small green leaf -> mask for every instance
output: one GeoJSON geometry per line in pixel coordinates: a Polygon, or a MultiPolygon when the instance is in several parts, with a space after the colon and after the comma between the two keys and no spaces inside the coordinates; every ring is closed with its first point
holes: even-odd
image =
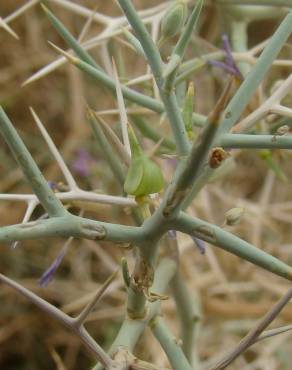
{"type": "Polygon", "coordinates": [[[192,117],[194,101],[194,97],[195,93],[194,86],[193,82],[190,82],[188,88],[184,103],[183,112],[183,117],[185,125],[185,126],[189,139],[193,139],[194,135],[193,130],[192,117]]]}

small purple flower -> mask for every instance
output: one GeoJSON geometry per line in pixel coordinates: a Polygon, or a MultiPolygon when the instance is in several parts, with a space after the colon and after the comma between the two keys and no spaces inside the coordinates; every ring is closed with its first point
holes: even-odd
{"type": "Polygon", "coordinates": [[[82,177],[86,177],[90,175],[91,169],[94,162],[94,160],[87,150],[83,149],[79,149],[77,152],[76,158],[74,162],[72,164],[72,168],[75,172],[76,173],[82,177]]]}
{"type": "Polygon", "coordinates": [[[54,277],[56,271],[60,265],[64,257],[67,252],[68,248],[68,244],[65,244],[64,246],[56,258],[46,271],[44,272],[39,281],[39,285],[42,287],[46,287],[52,280],[54,277]]]}
{"type": "Polygon", "coordinates": [[[191,236],[192,239],[199,250],[199,252],[203,255],[204,255],[206,250],[205,246],[205,242],[200,239],[197,238],[193,236],[191,236]]]}
{"type": "Polygon", "coordinates": [[[169,238],[172,239],[176,239],[176,231],[174,230],[169,230],[168,233],[169,238]]]}
{"type": "Polygon", "coordinates": [[[56,182],[52,181],[48,181],[48,184],[50,188],[54,191],[57,190],[58,187],[56,182]]]}
{"type": "Polygon", "coordinates": [[[214,60],[209,60],[208,63],[213,66],[216,67],[220,68],[224,70],[228,73],[235,76],[236,77],[241,81],[244,79],[241,73],[236,64],[232,55],[232,51],[227,34],[223,34],[222,37],[223,50],[225,51],[225,62],[218,61],[214,60]]]}

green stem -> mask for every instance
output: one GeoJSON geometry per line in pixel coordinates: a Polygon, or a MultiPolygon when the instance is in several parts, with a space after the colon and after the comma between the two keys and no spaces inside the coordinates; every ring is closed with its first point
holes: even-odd
{"type": "MultiPolygon", "coordinates": [[[[115,353],[118,347],[122,346],[126,346],[130,351],[133,351],[139,338],[144,331],[150,320],[159,312],[160,306],[160,301],[156,301],[148,304],[148,312],[147,316],[143,319],[139,319],[133,320],[127,317],[125,318],[119,331],[116,337],[109,350],[109,354],[111,355],[115,353]]],[[[177,266],[176,262],[171,258],[167,257],[163,257],[160,261],[156,269],[155,274],[153,286],[153,292],[160,294],[164,294],[167,288],[169,283],[173,277],[175,273],[177,266]]],[[[101,366],[98,363],[92,370],[100,370],[101,366]]]]}
{"type": "Polygon", "coordinates": [[[201,317],[201,309],[198,295],[193,292],[189,290],[184,280],[178,271],[172,280],[171,285],[173,292],[176,305],[177,311],[181,324],[182,342],[183,342],[182,347],[183,351],[191,365],[194,363],[194,366],[197,370],[199,366],[199,360],[198,355],[196,349],[196,339],[197,341],[201,317]]]}
{"type": "Polygon", "coordinates": [[[158,49],[152,40],[145,26],[139,17],[130,0],[119,0],[119,4],[126,16],[142,46],[160,92],[161,98],[163,102],[166,113],[170,122],[173,133],[174,139],[176,143],[177,149],[179,155],[186,155],[189,150],[189,143],[187,135],[180,110],[178,106],[174,91],[164,91],[163,65],[164,66],[158,49]]]}
{"type": "Polygon", "coordinates": [[[51,23],[57,31],[59,34],[64,40],[74,51],[79,58],[85,62],[100,70],[100,71],[104,71],[102,69],[95,61],[90,55],[79,43],[73,36],[59,20],[43,3],[42,7],[51,23]]]}
{"type": "MultiPolygon", "coordinates": [[[[227,133],[237,121],[246,107],[252,96],[264,78],[268,70],[277,56],[283,45],[284,45],[292,31],[292,12],[290,11],[284,19],[270,40],[254,66],[238,89],[233,98],[227,106],[222,116],[223,117],[217,133],[218,140],[220,143],[220,136],[227,133]]],[[[189,194],[187,201],[184,202],[184,207],[187,207],[203,186],[208,180],[214,172],[214,169],[210,169],[210,167],[205,167],[199,177],[194,181],[191,192],[189,194]]]]}
{"type": "Polygon", "coordinates": [[[100,239],[122,243],[127,243],[131,242],[139,244],[145,240],[144,232],[140,227],[128,226],[106,223],[83,218],[69,214],[59,217],[54,217],[47,220],[35,221],[22,224],[0,227],[0,242],[10,242],[24,240],[53,237],[73,237],[89,239],[100,239]]]}
{"type": "Polygon", "coordinates": [[[174,48],[172,55],[178,55],[182,59],[189,43],[196,27],[199,18],[203,5],[203,0],[198,0],[191,14],[188,19],[187,23],[177,43],[174,48]]]}
{"type": "Polygon", "coordinates": [[[88,117],[95,137],[99,145],[102,150],[102,152],[110,166],[112,171],[114,175],[117,179],[122,187],[123,187],[125,179],[125,172],[121,164],[120,160],[115,153],[112,148],[103,132],[100,125],[97,121],[92,111],[88,111],[88,117]]]}
{"type": "MultiPolygon", "coordinates": [[[[163,105],[161,103],[154,99],[125,86],[121,85],[121,89],[124,97],[129,100],[141,106],[149,109],[155,112],[160,113],[164,111],[163,105]]],[[[75,58],[75,59],[72,58],[69,60],[81,70],[91,76],[94,81],[100,82],[110,90],[114,94],[116,94],[116,90],[115,81],[110,77],[103,72],[95,68],[79,59],[75,58]]]]}
{"type": "Polygon", "coordinates": [[[0,107],[0,131],[22,170],[25,176],[27,181],[31,186],[38,199],[50,217],[55,217],[67,215],[67,212],[60,201],[49,186],[48,183],[40,171],[37,165],[15,129],[1,106],[0,107]]]}
{"type": "MultiPolygon", "coordinates": [[[[140,116],[136,116],[132,115],[132,121],[142,134],[143,136],[148,138],[155,142],[159,142],[159,139],[160,141],[162,137],[151,125],[146,122],[144,118],[140,116]]],[[[169,150],[172,151],[176,150],[175,149],[175,145],[173,141],[167,138],[163,138],[163,141],[161,142],[161,146],[163,146],[169,150]]]]}
{"type": "Polygon", "coordinates": [[[192,73],[199,71],[199,70],[207,65],[209,60],[223,60],[226,54],[222,51],[215,51],[217,52],[213,52],[202,55],[189,60],[181,64],[179,68],[179,73],[177,77],[176,76],[175,85],[176,85],[188,79],[192,73]]]}
{"type": "Polygon", "coordinates": [[[158,87],[162,85],[161,77],[163,70],[163,63],[158,49],[152,40],[144,24],[141,20],[138,14],[132,4],[130,0],[118,0],[120,6],[132,27],[135,32],[135,34],[140,42],[145,54],[147,58],[152,71],[155,78],[158,83],[158,87]]]}
{"type": "MultiPolygon", "coordinates": [[[[190,191],[182,203],[181,210],[186,210],[190,205],[194,199],[197,195],[210,179],[212,175],[216,174],[216,169],[210,168],[212,167],[206,166],[208,167],[203,168],[198,177],[194,182],[190,191]]],[[[217,169],[220,170],[220,167],[217,169]]]]}
{"type": "Polygon", "coordinates": [[[292,7],[292,0],[217,0],[215,1],[219,4],[223,4],[242,5],[255,5],[266,6],[285,7],[292,7]]]}
{"type": "MultiPolygon", "coordinates": [[[[236,52],[246,52],[248,48],[248,36],[247,29],[248,25],[247,22],[243,21],[237,21],[233,20],[231,23],[231,37],[232,49],[236,52]]],[[[241,72],[244,77],[249,73],[250,69],[250,64],[246,62],[240,62],[239,61],[238,66],[241,72]]]]}
{"type": "Polygon", "coordinates": [[[259,249],[247,242],[225,231],[219,227],[196,218],[191,217],[185,214],[181,213],[178,219],[176,219],[174,227],[183,232],[197,237],[223,249],[235,255],[279,276],[281,276],[289,280],[292,280],[292,268],[283,262],[259,249]]]}
{"type": "Polygon", "coordinates": [[[160,91],[162,100],[164,104],[165,110],[171,125],[172,130],[174,139],[176,143],[178,156],[182,156],[187,155],[189,152],[190,146],[182,116],[180,109],[178,105],[176,96],[174,91],[164,92],[160,91]]]}
{"type": "Polygon", "coordinates": [[[175,177],[165,197],[166,199],[165,204],[162,205],[163,209],[163,214],[166,218],[177,214],[181,208],[183,202],[191,188],[193,183],[198,176],[200,169],[204,164],[207,156],[212,146],[218,127],[220,115],[224,108],[229,97],[230,91],[232,84],[232,80],[231,80],[224,91],[213,110],[208,117],[205,127],[200,140],[194,144],[190,153],[189,156],[182,161],[176,172],[175,177]]]}
{"type": "Polygon", "coordinates": [[[292,31],[292,12],[290,11],[284,19],[269,41],[266,47],[258,59],[254,67],[247,76],[226,108],[220,126],[219,132],[228,132],[237,121],[253,95],[265,76],[284,44],[286,42],[292,31]]]}
{"type": "Polygon", "coordinates": [[[224,134],[220,136],[219,145],[225,148],[232,148],[236,149],[240,148],[261,149],[292,149],[292,137],[288,135],[289,136],[265,135],[260,135],[238,134],[224,134]]]}
{"type": "Polygon", "coordinates": [[[173,369],[174,370],[193,370],[185,355],[177,339],[173,336],[171,332],[168,328],[165,322],[161,316],[157,316],[152,319],[150,323],[150,327],[157,340],[158,340],[167,356],[170,363],[173,369]]]}

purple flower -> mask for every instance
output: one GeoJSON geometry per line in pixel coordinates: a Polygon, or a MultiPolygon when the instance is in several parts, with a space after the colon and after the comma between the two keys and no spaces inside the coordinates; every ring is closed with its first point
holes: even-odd
{"type": "Polygon", "coordinates": [[[55,273],[62,261],[64,257],[67,252],[68,246],[66,243],[56,258],[46,271],[44,272],[39,281],[39,285],[42,287],[44,287],[48,285],[52,280],[54,277],[55,273]]]}
{"type": "Polygon", "coordinates": [[[57,190],[58,187],[56,182],[52,181],[48,181],[48,184],[50,188],[54,191],[57,190]]]}
{"type": "Polygon", "coordinates": [[[209,60],[208,63],[213,66],[216,67],[220,68],[224,70],[228,73],[235,76],[236,77],[240,80],[244,79],[241,73],[236,64],[232,55],[232,50],[229,41],[228,37],[225,33],[224,35],[223,33],[222,38],[223,49],[225,53],[225,62],[218,61],[214,60],[209,60]]]}
{"type": "Polygon", "coordinates": [[[176,239],[176,231],[174,230],[169,230],[168,233],[169,238],[172,239],[176,239]]]}
{"type": "Polygon", "coordinates": [[[192,239],[199,250],[199,251],[203,256],[205,253],[205,242],[200,239],[197,238],[193,236],[191,236],[192,239]]]}
{"type": "Polygon", "coordinates": [[[74,162],[72,164],[72,169],[79,175],[83,177],[89,176],[91,171],[92,166],[94,162],[93,158],[86,149],[79,149],[77,152],[76,158],[74,162]]]}

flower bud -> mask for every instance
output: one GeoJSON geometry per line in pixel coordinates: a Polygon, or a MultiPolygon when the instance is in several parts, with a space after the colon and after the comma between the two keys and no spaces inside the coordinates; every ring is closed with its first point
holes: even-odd
{"type": "Polygon", "coordinates": [[[173,5],[168,9],[162,21],[161,26],[161,40],[165,40],[174,36],[180,32],[184,25],[186,20],[187,12],[187,5],[185,1],[179,0],[181,1],[175,1],[173,5]]]}
{"type": "Polygon", "coordinates": [[[240,207],[235,207],[237,208],[233,208],[226,212],[225,217],[225,221],[226,225],[233,226],[239,223],[242,217],[244,212],[244,208],[240,207]]]}

